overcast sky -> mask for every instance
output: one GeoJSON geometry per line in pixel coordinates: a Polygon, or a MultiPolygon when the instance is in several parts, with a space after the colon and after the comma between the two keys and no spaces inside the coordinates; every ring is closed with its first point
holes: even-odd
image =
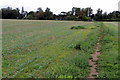
{"type": "Polygon", "coordinates": [[[96,11],[99,7],[100,8],[104,11],[103,12],[107,11],[108,12],[117,11],[118,9],[118,3],[120,0],[0,0],[0,8],[4,8],[9,6],[13,8],[19,8],[21,11],[22,5],[24,8],[24,10],[29,11],[36,11],[38,7],[42,7],[43,11],[44,9],[45,11],[46,7],[49,7],[53,13],[58,14],[62,11],[71,11],[72,7],[79,7],[83,8],[90,7],[94,10],[94,13],[96,13],[96,11]]]}

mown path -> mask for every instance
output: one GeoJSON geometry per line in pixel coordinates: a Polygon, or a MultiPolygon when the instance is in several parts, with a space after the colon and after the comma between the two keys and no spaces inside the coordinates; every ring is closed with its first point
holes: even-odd
{"type": "Polygon", "coordinates": [[[100,47],[101,47],[100,43],[101,37],[100,38],[99,36],[98,41],[96,45],[95,51],[92,55],[91,53],[92,58],[89,60],[90,69],[90,73],[88,77],[89,78],[95,79],[98,74],[97,70],[96,72],[97,64],[96,63],[98,59],[98,57],[100,54],[100,47]]]}

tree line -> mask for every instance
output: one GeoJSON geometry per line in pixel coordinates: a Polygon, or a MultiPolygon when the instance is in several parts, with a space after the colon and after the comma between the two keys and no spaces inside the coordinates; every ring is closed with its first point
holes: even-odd
{"type": "Polygon", "coordinates": [[[2,19],[25,19],[40,20],[70,20],[85,21],[94,21],[92,20],[99,21],[120,21],[120,11],[114,11],[109,13],[105,12],[103,14],[103,10],[99,8],[95,14],[93,14],[93,9],[91,7],[83,8],[74,7],[70,10],[72,11],[65,12],[62,12],[59,14],[58,15],[54,14],[53,13],[50,9],[50,8],[47,7],[45,11],[44,12],[40,6],[37,10],[38,11],[29,11],[31,12],[24,11],[24,7],[22,7],[21,13],[19,8],[13,9],[10,7],[6,7],[8,8],[1,8],[0,11],[0,15],[2,15],[2,19]]]}

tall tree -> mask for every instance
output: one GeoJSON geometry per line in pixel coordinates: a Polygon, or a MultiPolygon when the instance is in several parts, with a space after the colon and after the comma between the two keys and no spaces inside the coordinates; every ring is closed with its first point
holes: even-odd
{"type": "Polygon", "coordinates": [[[13,9],[9,7],[5,8],[3,8],[1,9],[2,13],[2,18],[5,19],[15,19],[19,18],[20,15],[18,7],[17,9],[13,9]]]}
{"type": "Polygon", "coordinates": [[[102,10],[100,8],[97,10],[97,14],[96,12],[94,19],[97,20],[102,20],[103,16],[102,18],[102,10]]]}
{"type": "Polygon", "coordinates": [[[40,6],[37,10],[40,12],[43,12],[42,8],[40,6]]]}
{"type": "Polygon", "coordinates": [[[108,17],[107,12],[104,12],[103,15],[103,19],[108,19],[108,17]]]}
{"type": "Polygon", "coordinates": [[[72,15],[75,15],[75,9],[77,8],[73,7],[72,10],[72,15]]]}
{"type": "Polygon", "coordinates": [[[79,16],[80,12],[81,9],[79,8],[75,8],[75,16],[79,16]]]}
{"type": "Polygon", "coordinates": [[[26,19],[36,19],[35,14],[35,12],[33,11],[31,11],[27,14],[26,19]]]}
{"type": "Polygon", "coordinates": [[[50,12],[50,8],[47,7],[45,11],[46,12],[50,12]]]}
{"type": "Polygon", "coordinates": [[[49,10],[51,9],[47,7],[44,13],[44,18],[48,20],[54,19],[53,18],[53,13],[49,10]]]}
{"type": "Polygon", "coordinates": [[[102,15],[102,10],[100,8],[97,10],[97,14],[102,15]]]}
{"type": "Polygon", "coordinates": [[[38,10],[35,14],[36,18],[42,20],[44,20],[45,19],[44,14],[44,12],[40,12],[38,10]]]}
{"type": "Polygon", "coordinates": [[[91,17],[90,16],[92,15],[93,11],[94,10],[90,8],[92,7],[89,7],[87,8],[86,9],[87,16],[91,17]]]}

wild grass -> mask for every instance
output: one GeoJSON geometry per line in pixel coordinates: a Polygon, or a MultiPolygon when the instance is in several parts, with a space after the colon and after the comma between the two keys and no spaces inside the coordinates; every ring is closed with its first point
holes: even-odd
{"type": "Polygon", "coordinates": [[[69,55],[68,54],[65,58],[64,56],[63,59],[56,61],[56,63],[47,69],[47,72],[45,72],[46,77],[51,78],[86,78],[89,74],[89,63],[88,63],[90,56],[90,54],[94,52],[94,48],[95,48],[97,41],[98,36],[99,38],[100,32],[100,28],[96,28],[96,29],[91,31],[83,40],[79,40],[78,43],[76,43],[70,47],[68,48],[71,48],[72,50],[72,48],[77,50],[78,51],[73,53],[69,55]]]}
{"type": "Polygon", "coordinates": [[[104,36],[102,40],[101,41],[101,47],[102,45],[101,50],[101,54],[99,58],[98,64],[98,68],[97,69],[99,73],[98,78],[113,78],[118,79],[119,77],[119,67],[118,67],[119,65],[118,60],[119,62],[118,53],[118,30],[117,28],[119,27],[109,24],[105,24],[103,28],[103,30],[102,35],[104,36]]]}
{"type": "Polygon", "coordinates": [[[49,67],[53,66],[53,63],[55,63],[60,60],[61,60],[71,54],[74,53],[79,52],[75,49],[71,47],[74,46],[81,40],[84,40],[87,36],[92,30],[87,30],[89,29],[83,30],[71,30],[70,28],[73,24],[76,25],[81,25],[94,24],[92,23],[79,22],[59,21],[30,21],[12,20],[3,20],[3,53],[2,51],[3,59],[2,65],[3,71],[3,77],[14,78],[12,77],[19,78],[24,78],[37,77],[41,78],[46,76],[44,74],[49,67]]]}
{"type": "MultiPolygon", "coordinates": [[[[97,42],[97,38],[101,35],[100,31],[103,24],[101,23],[84,22],[76,21],[37,21],[33,20],[29,21],[25,20],[3,20],[3,46],[2,55],[3,59],[2,63],[3,77],[14,78],[32,78],[30,77],[39,78],[84,78],[88,76],[89,74],[90,69],[88,63],[89,57],[91,59],[90,54],[94,52],[94,49],[97,42]],[[84,29],[70,29],[72,25],[73,26],[77,26],[77,28],[79,24],[79,26],[83,26],[86,28],[84,29]]],[[[112,28],[105,27],[106,32],[105,30],[104,34],[107,36],[101,41],[103,47],[101,50],[102,54],[99,61],[98,62],[98,66],[99,64],[98,70],[100,73],[99,77],[103,77],[106,73],[108,78],[111,75],[116,75],[113,77],[116,77],[117,72],[114,71],[116,71],[117,67],[118,63],[116,64],[117,59],[117,36],[114,35],[118,34],[113,30],[112,29],[118,30],[112,26],[110,27],[112,28]],[[107,65],[111,66],[112,65],[113,70],[110,70],[115,72],[109,74],[107,74],[108,70],[106,70],[110,68],[103,68],[104,65],[105,67],[107,61],[111,63],[107,65]],[[114,52],[114,56],[108,56],[113,55],[113,51],[114,52]],[[107,55],[109,52],[111,54],[107,55]],[[113,60],[113,63],[110,62],[113,60]],[[116,66],[113,66],[114,63],[116,66]],[[113,43],[111,42],[114,41],[113,43]]]]}

